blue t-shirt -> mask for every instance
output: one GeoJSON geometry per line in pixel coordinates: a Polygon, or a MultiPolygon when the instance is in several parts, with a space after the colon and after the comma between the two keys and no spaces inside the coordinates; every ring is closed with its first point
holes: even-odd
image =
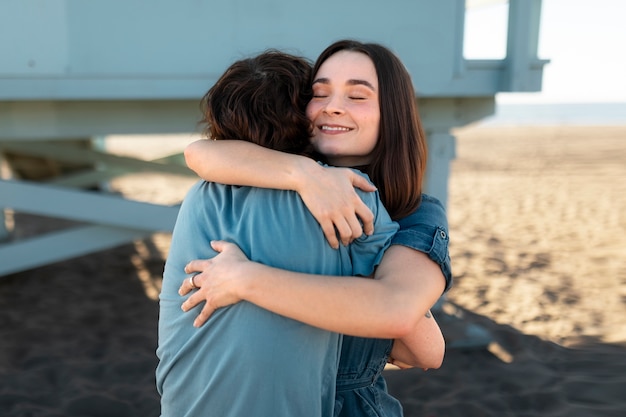
{"type": "Polygon", "coordinates": [[[399,226],[391,220],[376,193],[359,193],[375,216],[375,235],[361,237],[351,244],[336,250],[329,246],[319,225],[296,192],[225,185],[200,181],[191,188],[181,207],[173,233],[170,251],[165,267],[160,303],[157,388],[161,396],[161,413],[165,417],[202,416],[258,416],[286,417],[298,416],[329,417],[333,415],[336,376],[342,339],[340,335],[307,325],[270,312],[247,302],[242,302],[217,310],[202,328],[194,328],[192,324],[202,305],[185,314],[181,309],[183,299],[177,292],[186,275],[183,267],[191,260],[216,256],[210,245],[210,240],[225,240],[237,243],[249,259],[282,269],[324,275],[371,275],[399,226]]]}

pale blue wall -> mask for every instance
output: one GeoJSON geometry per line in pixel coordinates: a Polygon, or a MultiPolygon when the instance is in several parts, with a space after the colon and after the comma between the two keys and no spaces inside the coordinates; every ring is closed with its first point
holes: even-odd
{"type": "MultiPolygon", "coordinates": [[[[325,46],[338,39],[348,37],[383,43],[396,51],[412,73],[417,90],[422,97],[445,96],[479,96],[492,95],[506,87],[501,84],[502,65],[492,62],[467,63],[462,58],[464,0],[322,0],[311,2],[288,0],[179,0],[9,0],[0,4],[0,100],[47,99],[194,99],[199,97],[235,59],[258,52],[268,47],[286,49],[314,59],[325,46]]],[[[537,89],[539,84],[524,86],[525,90],[537,89]]]]}

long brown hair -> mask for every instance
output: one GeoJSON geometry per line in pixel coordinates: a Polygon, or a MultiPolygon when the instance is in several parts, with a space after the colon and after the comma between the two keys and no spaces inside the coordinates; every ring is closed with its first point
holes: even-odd
{"type": "Polygon", "coordinates": [[[394,219],[399,219],[408,215],[415,210],[421,201],[422,185],[427,159],[427,149],[425,137],[417,107],[417,100],[410,75],[404,65],[396,55],[384,46],[373,43],[364,43],[353,40],[342,40],[332,44],[321,53],[313,67],[313,77],[317,73],[321,65],[331,56],[340,51],[351,51],[366,54],[372,61],[377,73],[379,87],[380,121],[379,137],[372,154],[373,158],[371,163],[363,169],[370,177],[379,190],[383,204],[394,219]]]}

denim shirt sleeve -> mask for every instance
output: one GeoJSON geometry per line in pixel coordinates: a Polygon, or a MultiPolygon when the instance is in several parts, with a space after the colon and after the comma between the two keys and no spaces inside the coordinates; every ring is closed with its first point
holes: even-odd
{"type": "Polygon", "coordinates": [[[445,209],[439,200],[431,196],[423,194],[421,203],[417,209],[409,215],[399,220],[400,229],[393,238],[392,245],[395,244],[406,246],[426,254],[441,267],[442,272],[446,281],[445,292],[449,290],[452,284],[451,262],[449,254],[449,246],[448,224],[445,209]]]}

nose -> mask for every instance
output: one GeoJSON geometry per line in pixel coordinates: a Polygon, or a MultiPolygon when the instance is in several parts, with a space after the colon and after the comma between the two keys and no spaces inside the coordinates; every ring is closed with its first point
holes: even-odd
{"type": "Polygon", "coordinates": [[[328,96],[328,100],[325,105],[323,111],[327,114],[332,115],[336,115],[344,113],[344,105],[343,101],[340,96],[336,95],[328,96]]]}

